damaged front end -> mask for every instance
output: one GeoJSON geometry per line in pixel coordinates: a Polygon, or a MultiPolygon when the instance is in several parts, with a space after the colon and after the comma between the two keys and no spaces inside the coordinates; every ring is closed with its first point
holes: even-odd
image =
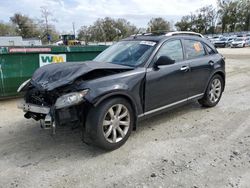
{"type": "Polygon", "coordinates": [[[37,121],[40,121],[41,127],[45,129],[52,129],[53,134],[55,134],[56,127],[71,123],[74,126],[78,125],[83,122],[84,113],[83,109],[83,105],[86,105],[84,97],[88,92],[88,89],[82,91],[66,93],[67,89],[64,88],[59,90],[58,89],[51,91],[46,91],[40,90],[33,85],[32,85],[30,81],[18,88],[19,92],[25,92],[24,100],[23,100],[18,104],[18,108],[22,109],[25,113],[24,117],[28,119],[32,118],[37,121]]]}
{"type": "Polygon", "coordinates": [[[36,70],[31,79],[26,81],[18,88],[18,92],[25,92],[24,99],[18,106],[20,108],[25,112],[25,117],[34,119],[41,122],[41,126],[44,128],[53,128],[53,132],[55,132],[55,128],[61,125],[70,123],[74,126],[83,125],[86,113],[91,105],[91,103],[86,100],[88,94],[95,93],[99,86],[92,86],[92,88],[88,87],[88,81],[94,80],[103,77],[105,77],[131,70],[133,69],[130,67],[108,63],[88,62],[73,62],[71,63],[51,64],[42,67],[36,70]]]}

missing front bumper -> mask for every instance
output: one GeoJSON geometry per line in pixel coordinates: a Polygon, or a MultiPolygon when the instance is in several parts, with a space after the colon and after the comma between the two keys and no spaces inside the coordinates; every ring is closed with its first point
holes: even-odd
{"type": "Polygon", "coordinates": [[[55,134],[56,128],[56,124],[54,120],[53,122],[52,116],[51,118],[50,114],[47,114],[45,117],[45,119],[41,119],[40,122],[42,128],[45,129],[52,129],[52,134],[55,134]]]}
{"type": "Polygon", "coordinates": [[[73,128],[81,126],[84,121],[84,113],[87,109],[85,105],[85,108],[82,103],[78,105],[67,108],[60,109],[56,109],[54,105],[50,107],[33,104],[25,102],[25,100],[22,100],[17,106],[25,112],[26,112],[24,116],[28,119],[32,118],[37,121],[40,121],[40,124],[41,128],[46,129],[52,129],[53,134],[55,134],[55,130],[57,127],[61,127],[67,125],[71,125],[72,127],[73,128]]]}
{"type": "Polygon", "coordinates": [[[23,110],[25,112],[31,112],[41,114],[48,114],[50,112],[50,108],[49,107],[41,106],[33,104],[27,103],[23,100],[17,105],[18,108],[23,110]]]}
{"type": "Polygon", "coordinates": [[[23,100],[17,105],[18,108],[24,110],[22,111],[26,112],[25,117],[27,118],[31,118],[31,117],[36,120],[40,120],[40,124],[43,129],[52,129],[52,133],[55,134],[56,126],[56,124],[51,115],[50,116],[51,108],[49,107],[41,106],[33,104],[27,103],[23,100]],[[41,116],[38,116],[39,115],[41,116]]]}

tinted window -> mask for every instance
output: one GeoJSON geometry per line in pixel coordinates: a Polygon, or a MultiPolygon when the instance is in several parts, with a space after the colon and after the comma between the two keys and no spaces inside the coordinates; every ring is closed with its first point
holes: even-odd
{"type": "Polygon", "coordinates": [[[204,56],[206,55],[203,45],[202,46],[201,42],[193,40],[185,40],[185,44],[186,54],[187,58],[190,59],[199,57],[204,56]]]}
{"type": "Polygon", "coordinates": [[[161,56],[167,56],[173,60],[178,61],[184,60],[183,59],[183,52],[182,45],[180,40],[171,40],[173,41],[169,41],[165,42],[158,52],[156,58],[157,56],[156,60],[157,59],[161,56]]]}

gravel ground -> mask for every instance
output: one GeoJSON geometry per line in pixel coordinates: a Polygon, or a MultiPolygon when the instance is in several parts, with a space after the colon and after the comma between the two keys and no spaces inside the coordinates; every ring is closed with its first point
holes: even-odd
{"type": "Polygon", "coordinates": [[[243,49],[220,49],[221,53],[227,58],[227,72],[226,89],[220,102],[216,107],[207,109],[200,107],[198,103],[193,103],[141,122],[136,132],[133,132],[127,143],[119,149],[111,152],[105,152],[81,143],[79,130],[62,129],[58,130],[56,136],[51,136],[50,130],[41,130],[37,121],[23,119],[23,112],[16,108],[17,99],[9,100],[0,102],[0,187],[120,187],[183,187],[192,188],[209,187],[213,188],[222,187],[250,187],[250,56],[250,48],[243,49]]]}

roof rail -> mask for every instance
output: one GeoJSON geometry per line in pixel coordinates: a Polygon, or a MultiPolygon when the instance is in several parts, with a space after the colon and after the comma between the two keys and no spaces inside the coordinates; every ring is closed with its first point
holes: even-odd
{"type": "Polygon", "coordinates": [[[160,35],[164,35],[169,31],[165,30],[155,30],[157,31],[144,32],[130,35],[132,36],[130,37],[139,36],[149,36],[160,35]]]}
{"type": "Polygon", "coordinates": [[[202,34],[190,31],[181,31],[167,32],[160,30],[158,31],[148,32],[144,33],[140,33],[131,35],[131,37],[142,36],[147,36],[160,35],[167,36],[182,35],[186,35],[197,36],[203,38],[205,38],[202,34]]]}
{"type": "Polygon", "coordinates": [[[149,36],[154,34],[149,32],[147,33],[141,33],[129,35],[132,37],[137,36],[149,36]]]}
{"type": "Polygon", "coordinates": [[[190,35],[197,36],[203,38],[205,38],[202,34],[194,32],[188,31],[177,31],[175,32],[170,32],[165,34],[165,36],[169,36],[180,35],[190,35]]]}

